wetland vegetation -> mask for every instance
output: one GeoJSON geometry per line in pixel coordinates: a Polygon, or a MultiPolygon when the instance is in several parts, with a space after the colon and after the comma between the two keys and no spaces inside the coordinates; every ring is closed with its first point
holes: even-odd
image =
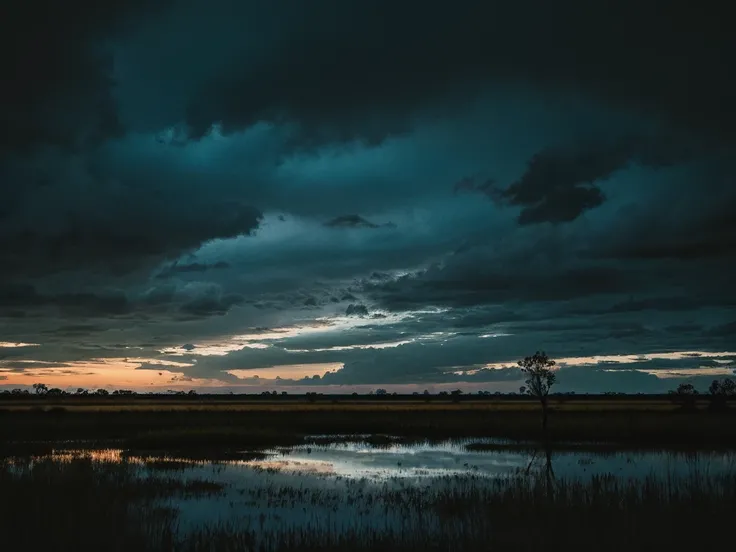
{"type": "Polygon", "coordinates": [[[736,508],[736,456],[730,453],[643,453],[636,451],[555,453],[555,469],[529,452],[506,449],[479,452],[473,442],[413,445],[345,443],[272,449],[246,460],[203,461],[166,456],[140,456],[119,450],[58,450],[51,454],[6,458],[0,465],[0,529],[5,537],[6,550],[120,550],[197,552],[204,551],[371,550],[529,550],[552,546],[573,550],[596,550],[717,549],[725,537],[716,527],[727,527],[736,508]]]}
{"type": "MultiPolygon", "coordinates": [[[[51,398],[30,396],[22,399],[0,399],[0,442],[79,440],[114,443],[122,441],[129,447],[162,448],[290,445],[301,442],[305,435],[326,434],[389,434],[408,438],[499,437],[525,440],[541,438],[540,405],[533,397],[509,396],[469,396],[456,399],[435,396],[430,398],[406,396],[340,397],[311,401],[303,397],[223,397],[201,396],[183,399],[150,397],[71,397],[51,398]]],[[[599,441],[668,446],[730,446],[736,442],[736,406],[732,397],[721,400],[722,407],[713,409],[708,398],[695,398],[684,408],[669,396],[618,397],[614,396],[550,396],[547,401],[548,425],[545,435],[560,441],[599,441]]]]}
{"type": "Polygon", "coordinates": [[[717,527],[727,527],[736,505],[736,410],[729,396],[713,408],[709,398],[653,396],[550,396],[541,401],[535,396],[426,397],[420,396],[264,397],[36,396],[4,398],[0,403],[0,534],[7,536],[3,550],[181,551],[426,550],[530,550],[545,547],[585,550],[717,549],[724,539],[717,527]],[[541,408],[548,414],[544,425],[540,424],[541,408]]]}

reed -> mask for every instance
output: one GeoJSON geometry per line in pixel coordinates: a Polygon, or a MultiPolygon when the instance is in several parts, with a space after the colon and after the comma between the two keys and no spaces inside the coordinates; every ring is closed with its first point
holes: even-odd
{"type": "Polygon", "coordinates": [[[138,478],[135,466],[128,463],[98,462],[83,457],[61,462],[48,459],[17,462],[0,461],[0,535],[3,541],[0,547],[3,551],[65,551],[96,552],[101,551],[128,552],[134,550],[140,552],[173,550],[177,528],[177,511],[161,500],[175,496],[198,496],[220,492],[223,486],[207,481],[156,477],[138,478]]]}
{"type": "MultiPolygon", "coordinates": [[[[724,544],[724,531],[729,525],[736,503],[736,476],[709,478],[693,475],[686,478],[660,478],[653,476],[641,481],[629,481],[607,476],[594,478],[588,482],[560,481],[549,482],[545,477],[526,478],[520,476],[494,481],[487,485],[461,484],[435,490],[410,486],[382,493],[377,497],[362,497],[367,501],[377,500],[400,518],[399,525],[382,527],[356,527],[343,531],[333,531],[327,522],[299,528],[284,527],[277,530],[228,526],[203,528],[179,543],[177,550],[184,552],[269,550],[278,551],[354,550],[409,551],[438,550],[448,551],[578,550],[628,551],[675,550],[717,550],[724,544]]],[[[335,498],[325,491],[315,502],[328,504],[335,498]]],[[[305,499],[297,496],[295,504],[305,499]]]]}
{"type": "Polygon", "coordinates": [[[556,479],[543,469],[526,476],[523,472],[497,479],[471,474],[458,474],[422,480],[393,479],[384,481],[344,480],[338,485],[281,484],[273,471],[262,470],[248,487],[234,490],[245,503],[258,504],[257,517],[239,516],[239,521],[184,529],[179,526],[175,500],[192,499],[223,491],[217,483],[166,475],[168,468],[187,469],[179,459],[167,458],[134,463],[123,456],[121,461],[98,461],[78,456],[64,461],[31,459],[0,462],[0,530],[3,551],[54,551],[220,552],[344,550],[417,551],[535,550],[546,549],[621,551],[682,550],[717,550],[727,543],[736,503],[736,473],[715,476],[695,465],[688,475],[653,474],[641,480],[604,475],[584,480],[556,479]],[[289,512],[316,512],[304,522],[289,522],[289,512]],[[344,512],[357,512],[346,520],[344,512]]]}

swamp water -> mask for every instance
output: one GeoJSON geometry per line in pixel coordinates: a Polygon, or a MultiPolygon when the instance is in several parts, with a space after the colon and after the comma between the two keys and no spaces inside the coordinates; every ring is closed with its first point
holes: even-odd
{"type": "MultiPolygon", "coordinates": [[[[293,533],[409,532],[428,527],[444,530],[448,519],[436,505],[444,501],[448,504],[460,497],[475,497],[479,500],[493,490],[499,480],[523,474],[542,474],[549,468],[544,451],[510,448],[500,441],[473,439],[434,443],[373,445],[358,441],[347,441],[263,450],[239,460],[214,461],[189,459],[175,455],[142,455],[114,449],[92,450],[60,450],[25,461],[47,458],[61,462],[84,456],[100,463],[126,462],[134,466],[141,478],[165,474],[183,481],[208,480],[224,486],[221,493],[203,496],[162,499],[162,505],[178,510],[178,531],[180,536],[210,526],[230,527],[265,535],[293,533]],[[476,450],[486,446],[493,450],[476,450]]],[[[627,480],[678,477],[710,478],[733,473],[736,466],[736,453],[711,451],[683,452],[665,451],[632,451],[592,452],[577,449],[573,451],[557,450],[550,457],[555,479],[588,481],[610,475],[627,480]]]]}

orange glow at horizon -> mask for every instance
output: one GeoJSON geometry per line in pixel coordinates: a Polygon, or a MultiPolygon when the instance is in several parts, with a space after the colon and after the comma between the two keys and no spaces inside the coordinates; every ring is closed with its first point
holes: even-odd
{"type": "MultiPolygon", "coordinates": [[[[214,372],[210,378],[194,378],[186,376],[186,369],[193,367],[193,363],[151,358],[107,358],[61,363],[48,361],[16,360],[14,369],[6,367],[0,360],[0,387],[7,389],[15,386],[28,387],[35,383],[43,383],[47,386],[73,390],[77,388],[94,389],[125,389],[158,391],[169,389],[186,390],[194,388],[224,388],[241,385],[250,386],[273,385],[282,380],[285,385],[298,386],[301,379],[317,376],[321,378],[329,372],[338,371],[345,365],[341,362],[281,365],[250,369],[233,369],[222,373],[214,372]],[[241,381],[232,381],[233,375],[241,381]]],[[[732,352],[681,351],[635,355],[621,355],[557,358],[557,366],[585,366],[607,370],[606,364],[627,364],[642,363],[634,370],[664,379],[675,377],[710,376],[728,376],[735,370],[731,360],[736,354],[732,352]],[[692,367],[665,366],[647,367],[646,360],[680,360],[688,357],[692,359],[692,367]],[[701,356],[715,361],[719,366],[699,366],[699,360],[701,356]]],[[[488,363],[482,367],[452,367],[448,371],[460,376],[474,374],[483,369],[515,368],[516,362],[488,363]]],[[[435,386],[439,385],[426,382],[421,385],[435,386]]],[[[499,382],[492,382],[497,387],[499,382]]],[[[412,386],[421,384],[406,384],[412,386]]]]}
{"type": "MultiPolygon", "coordinates": [[[[16,371],[0,368],[0,386],[29,386],[35,383],[43,383],[50,387],[67,388],[104,389],[140,389],[222,387],[233,384],[216,378],[189,378],[176,368],[191,367],[189,363],[138,358],[125,359],[100,359],[60,364],[49,362],[49,367],[39,366],[39,361],[28,361],[33,366],[23,371],[16,371]],[[138,369],[142,364],[147,364],[156,368],[138,369]]],[[[286,365],[244,370],[231,370],[226,373],[245,380],[257,377],[265,382],[276,382],[277,378],[285,380],[297,380],[316,375],[323,376],[329,372],[343,368],[343,363],[315,363],[286,365]]]]}
{"type": "Polygon", "coordinates": [[[177,367],[192,366],[184,363],[163,363],[155,359],[95,359],[90,361],[71,362],[60,365],[51,362],[49,368],[34,366],[20,372],[0,369],[0,376],[6,377],[0,383],[5,386],[29,386],[35,383],[43,383],[50,387],[69,388],[79,387],[89,389],[107,388],[106,389],[144,388],[215,387],[226,383],[216,379],[186,378],[183,373],[175,371],[177,367]],[[161,369],[138,369],[143,362],[154,365],[159,365],[161,369]]]}

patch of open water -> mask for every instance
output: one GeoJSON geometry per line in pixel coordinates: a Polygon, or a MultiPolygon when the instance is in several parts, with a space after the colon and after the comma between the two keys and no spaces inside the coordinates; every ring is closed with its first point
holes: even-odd
{"type": "MultiPolygon", "coordinates": [[[[414,491],[435,496],[447,492],[470,492],[503,477],[544,469],[546,458],[543,451],[502,448],[490,451],[468,450],[467,445],[480,441],[467,439],[434,443],[373,445],[363,442],[342,442],[320,445],[308,445],[264,450],[265,455],[255,459],[219,461],[194,461],[173,456],[141,457],[118,449],[54,451],[50,456],[60,462],[80,455],[104,462],[130,462],[140,466],[141,478],[170,468],[169,476],[183,479],[205,479],[225,485],[223,493],[205,497],[166,499],[166,504],[179,510],[180,531],[185,532],[201,526],[222,523],[263,532],[317,528],[331,533],[352,530],[411,530],[412,526],[441,525],[437,512],[414,507],[409,516],[400,497],[414,491]]],[[[599,475],[611,474],[625,478],[642,479],[649,476],[715,476],[733,471],[736,466],[736,454],[732,452],[700,451],[692,452],[622,450],[611,452],[562,451],[554,451],[551,457],[555,477],[565,479],[586,479],[599,475]]],[[[502,441],[487,439],[482,443],[503,445],[502,441]]]]}

